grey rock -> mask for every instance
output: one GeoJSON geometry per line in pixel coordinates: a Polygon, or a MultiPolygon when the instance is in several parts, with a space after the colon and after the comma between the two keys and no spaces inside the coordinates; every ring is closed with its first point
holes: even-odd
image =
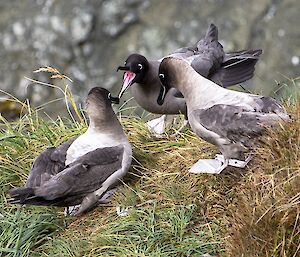
{"type": "MultiPolygon", "coordinates": [[[[203,36],[210,22],[214,22],[219,28],[219,37],[226,51],[248,48],[262,48],[264,52],[257,66],[255,79],[245,84],[250,90],[254,88],[266,94],[271,94],[277,86],[276,81],[286,81],[285,77],[294,78],[299,77],[300,57],[300,34],[298,30],[300,2],[296,0],[281,1],[277,0],[234,0],[230,1],[220,0],[164,0],[89,0],[67,1],[41,0],[25,0],[21,1],[0,1],[0,89],[13,94],[22,99],[27,97],[32,101],[32,105],[37,106],[62,96],[60,92],[44,86],[35,85],[23,78],[25,76],[53,84],[49,74],[32,73],[32,71],[44,66],[53,66],[74,80],[70,86],[78,99],[85,95],[89,88],[98,85],[113,89],[113,93],[117,93],[121,85],[122,75],[115,72],[116,67],[124,62],[129,53],[138,52],[150,58],[158,58],[180,47],[192,44],[203,36]]],[[[61,107],[57,103],[47,105],[47,112],[52,112],[54,116],[61,113],[61,107]]],[[[299,86],[299,81],[294,82],[299,86]]]]}

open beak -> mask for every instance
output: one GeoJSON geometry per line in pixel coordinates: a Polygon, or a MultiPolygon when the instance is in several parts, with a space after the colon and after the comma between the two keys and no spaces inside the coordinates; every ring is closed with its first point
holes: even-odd
{"type": "Polygon", "coordinates": [[[134,83],[134,78],[135,80],[136,74],[133,72],[129,71],[125,71],[124,74],[123,81],[123,85],[118,97],[121,98],[125,91],[134,83]]]}
{"type": "Polygon", "coordinates": [[[158,105],[162,105],[164,102],[164,101],[167,91],[166,87],[163,85],[161,85],[161,87],[159,95],[157,99],[157,101],[158,105]]]}

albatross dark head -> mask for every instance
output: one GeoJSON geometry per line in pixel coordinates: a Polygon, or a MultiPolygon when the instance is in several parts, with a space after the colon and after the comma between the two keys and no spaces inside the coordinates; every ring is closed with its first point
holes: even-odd
{"type": "Polygon", "coordinates": [[[168,60],[171,58],[164,58],[159,67],[159,73],[158,75],[161,83],[161,87],[159,95],[157,99],[158,106],[159,105],[163,105],[165,98],[169,90],[172,86],[172,76],[174,76],[175,74],[172,75],[172,72],[171,67],[168,66],[168,60]]]}
{"type": "Polygon", "coordinates": [[[124,66],[119,66],[116,71],[123,70],[124,72],[123,81],[123,85],[121,90],[119,94],[119,98],[121,98],[123,94],[132,84],[137,83],[142,83],[147,72],[149,68],[149,64],[147,59],[143,56],[139,54],[131,54],[127,59],[124,64],[124,66]]]}
{"type": "Polygon", "coordinates": [[[104,109],[111,108],[111,104],[114,103],[118,104],[119,102],[119,98],[117,97],[113,97],[109,91],[107,89],[99,87],[94,87],[89,91],[86,102],[87,108],[88,113],[92,112],[96,112],[101,110],[104,109]]]}
{"type": "Polygon", "coordinates": [[[108,104],[113,104],[111,103],[119,104],[119,98],[117,97],[113,97],[111,94],[107,89],[99,87],[95,87],[91,89],[88,94],[87,101],[89,101],[89,99],[94,99],[94,100],[102,102],[108,104]]]}
{"type": "Polygon", "coordinates": [[[89,117],[90,123],[89,127],[97,128],[103,131],[105,130],[112,131],[112,124],[117,122],[117,119],[112,107],[112,103],[118,103],[119,98],[112,97],[110,93],[107,89],[99,87],[93,87],[89,92],[86,101],[86,111],[89,117]]]}

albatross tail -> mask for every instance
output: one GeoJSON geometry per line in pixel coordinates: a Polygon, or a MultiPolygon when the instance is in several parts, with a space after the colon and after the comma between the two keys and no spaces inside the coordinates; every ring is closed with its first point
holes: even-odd
{"type": "Polygon", "coordinates": [[[28,187],[18,187],[20,188],[15,188],[9,191],[11,197],[12,198],[8,199],[8,203],[13,204],[22,204],[31,205],[52,206],[58,206],[63,207],[80,203],[80,201],[78,201],[78,198],[82,200],[83,197],[77,196],[71,196],[67,198],[63,199],[64,198],[59,198],[51,200],[48,200],[42,197],[38,196],[35,195],[34,188],[28,187]]]}

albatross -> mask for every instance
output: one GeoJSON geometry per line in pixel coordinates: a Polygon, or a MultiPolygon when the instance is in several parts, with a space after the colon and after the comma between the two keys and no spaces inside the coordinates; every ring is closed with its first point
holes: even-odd
{"type": "Polygon", "coordinates": [[[187,103],[187,113],[189,122],[192,129],[199,137],[217,146],[222,154],[211,160],[200,160],[190,168],[190,172],[195,173],[219,173],[229,165],[244,168],[251,158],[247,154],[255,144],[255,139],[262,135],[267,125],[271,126],[281,121],[289,120],[289,116],[286,111],[275,99],[268,97],[229,90],[221,87],[198,73],[191,67],[187,61],[172,57],[167,57],[161,63],[159,69],[159,77],[162,83],[160,93],[157,99],[157,104],[162,105],[169,90],[174,87],[182,93],[187,103]]]}
{"type": "MultiPolygon", "coordinates": [[[[222,46],[218,41],[218,28],[211,23],[204,38],[197,42],[194,46],[180,48],[168,56],[181,58],[185,59],[198,73],[223,87],[239,84],[253,77],[256,63],[263,50],[258,49],[254,49],[225,53],[222,46]]],[[[130,87],[133,96],[137,103],[144,109],[151,113],[158,114],[164,114],[162,117],[148,123],[151,129],[155,132],[155,126],[164,127],[160,122],[164,123],[165,114],[183,114],[186,116],[186,102],[182,95],[177,89],[173,88],[169,90],[165,97],[165,101],[162,105],[158,105],[156,100],[160,90],[160,81],[158,77],[158,70],[162,59],[156,60],[148,60],[142,55],[134,53],[128,56],[123,66],[119,66],[117,70],[124,70],[123,81],[123,85],[118,96],[121,98],[126,90],[130,87]]],[[[164,130],[160,129],[158,133],[162,133],[164,130]]]]}
{"type": "Polygon", "coordinates": [[[12,189],[10,191],[11,198],[8,202],[15,204],[45,205],[67,207],[67,211],[72,210],[67,214],[74,215],[78,215],[89,210],[100,202],[105,202],[113,189],[117,185],[127,172],[130,166],[132,157],[132,151],[131,146],[112,108],[112,102],[118,101],[118,98],[113,98],[105,88],[95,87],[89,91],[86,102],[86,110],[89,117],[89,125],[87,131],[76,138],[71,139],[57,147],[48,148],[39,155],[34,162],[25,186],[12,189]]]}

